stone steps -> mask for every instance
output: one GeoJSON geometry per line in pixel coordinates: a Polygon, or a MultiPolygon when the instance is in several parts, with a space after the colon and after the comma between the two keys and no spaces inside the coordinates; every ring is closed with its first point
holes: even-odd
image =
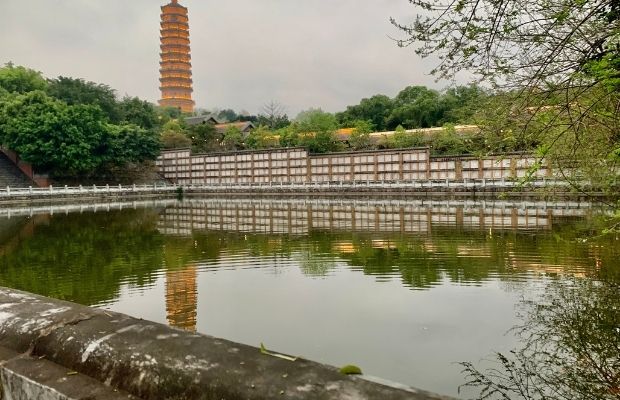
{"type": "Polygon", "coordinates": [[[36,185],[4,154],[0,152],[0,188],[6,188],[8,185],[12,188],[22,188],[31,186],[35,187],[36,185]]]}

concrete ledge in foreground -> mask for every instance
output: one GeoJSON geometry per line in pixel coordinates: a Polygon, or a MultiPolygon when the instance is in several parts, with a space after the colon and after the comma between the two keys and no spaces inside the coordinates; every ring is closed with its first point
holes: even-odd
{"type": "Polygon", "coordinates": [[[22,388],[37,390],[41,399],[119,399],[123,398],[166,399],[242,400],[285,399],[358,400],[375,399],[445,400],[449,398],[414,389],[377,383],[357,377],[344,376],[333,367],[302,359],[292,362],[261,354],[259,349],[208,336],[179,331],[160,324],[136,319],[125,315],[103,311],[10,289],[0,288],[0,382],[5,399],[24,400],[22,388]],[[93,385],[93,396],[85,397],[75,394],[75,387],[93,385]],[[74,384],[67,384],[68,378],[75,378],[74,384]]]}

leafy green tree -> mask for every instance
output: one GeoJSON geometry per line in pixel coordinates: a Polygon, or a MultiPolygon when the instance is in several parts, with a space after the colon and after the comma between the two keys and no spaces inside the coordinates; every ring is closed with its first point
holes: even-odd
{"type": "Polygon", "coordinates": [[[42,77],[41,73],[21,66],[15,66],[11,63],[7,63],[3,68],[0,68],[0,88],[1,88],[10,93],[19,93],[21,94],[37,90],[45,90],[47,86],[46,80],[42,77]]]}
{"type": "Polygon", "coordinates": [[[192,144],[192,140],[186,135],[182,132],[172,130],[168,130],[163,132],[160,137],[161,144],[164,149],[190,148],[192,144]]]}
{"type": "MultiPolygon", "coordinates": [[[[540,141],[538,156],[552,161],[552,166],[578,190],[584,190],[583,182],[617,180],[617,176],[600,179],[599,171],[618,171],[620,144],[616,127],[620,125],[618,109],[620,86],[620,4],[613,0],[574,1],[570,0],[549,1],[545,0],[520,1],[464,0],[456,2],[444,1],[415,0],[410,2],[419,12],[415,22],[408,24],[392,21],[404,34],[398,45],[416,47],[416,52],[424,57],[431,56],[439,58],[440,62],[432,72],[440,78],[451,78],[465,69],[477,79],[490,83],[496,89],[515,94],[512,104],[503,116],[507,118],[518,114],[528,121],[519,127],[527,137],[532,131],[540,141]],[[597,165],[594,169],[590,167],[594,159],[597,165]],[[583,175],[595,172],[594,176],[583,175]]],[[[617,188],[607,186],[606,190],[617,193],[617,188]]]]}
{"type": "Polygon", "coordinates": [[[431,139],[431,151],[433,155],[459,155],[466,154],[470,151],[463,136],[457,133],[453,125],[446,124],[441,132],[432,134],[431,139]]]}
{"type": "Polygon", "coordinates": [[[465,386],[478,389],[482,399],[561,400],[569,399],[590,400],[620,400],[620,380],[618,358],[620,351],[620,336],[618,332],[620,301],[618,282],[600,281],[576,278],[567,280],[555,280],[549,283],[540,302],[522,300],[520,312],[521,324],[513,329],[521,343],[521,347],[506,353],[495,353],[495,368],[479,371],[471,361],[462,363],[468,380],[465,386]]]}
{"type": "Polygon", "coordinates": [[[196,153],[203,153],[217,150],[219,147],[222,139],[212,124],[206,123],[207,124],[202,124],[191,126],[187,128],[187,136],[192,140],[192,150],[196,153]]]}
{"type": "Polygon", "coordinates": [[[349,144],[353,150],[366,150],[372,148],[373,144],[370,134],[373,130],[373,124],[369,121],[356,121],[354,129],[349,138],[349,144]]]}
{"type": "Polygon", "coordinates": [[[395,129],[394,134],[387,138],[388,147],[393,148],[404,148],[421,147],[426,145],[424,137],[422,133],[409,133],[401,124],[395,129]]]}
{"type": "Polygon", "coordinates": [[[225,109],[220,111],[217,115],[217,119],[222,121],[231,122],[235,122],[239,120],[239,116],[234,110],[230,109],[225,109]]]}
{"type": "Polygon", "coordinates": [[[117,103],[116,92],[107,85],[88,82],[82,79],[78,79],[60,76],[56,79],[50,80],[48,88],[48,94],[70,105],[94,105],[99,107],[105,114],[111,123],[119,123],[121,120],[121,111],[117,103]]]}
{"type": "Polygon", "coordinates": [[[459,86],[447,89],[441,96],[439,101],[443,114],[443,118],[439,122],[440,124],[447,123],[462,124],[473,123],[474,115],[483,107],[489,96],[486,90],[477,84],[471,84],[466,86],[459,86]]]}
{"type": "Polygon", "coordinates": [[[281,104],[275,101],[271,101],[263,106],[261,112],[258,117],[258,121],[259,125],[264,125],[268,127],[272,130],[277,130],[289,126],[290,124],[289,118],[285,112],[285,107],[281,104]]]}
{"type": "Polygon", "coordinates": [[[144,101],[136,97],[124,97],[118,104],[119,118],[122,122],[136,125],[145,129],[155,129],[159,126],[160,122],[158,115],[153,104],[147,101],[144,101]]]}
{"type": "MultiPolygon", "coordinates": [[[[222,141],[222,147],[227,150],[239,150],[243,148],[244,139],[241,130],[235,126],[231,126],[226,129],[222,141]]],[[[252,133],[249,135],[252,136],[252,133]]]]}
{"type": "Polygon", "coordinates": [[[171,120],[176,120],[180,118],[182,114],[179,108],[173,107],[167,107],[155,106],[155,111],[157,115],[158,121],[158,125],[162,126],[171,120]]]}
{"type": "Polygon", "coordinates": [[[116,166],[131,163],[140,163],[147,160],[154,160],[160,155],[161,144],[159,134],[153,130],[145,129],[139,126],[131,124],[113,125],[108,123],[107,128],[107,143],[109,149],[105,162],[116,166]]]}
{"type": "Polygon", "coordinates": [[[440,105],[440,96],[438,92],[422,86],[410,86],[401,91],[394,100],[394,108],[387,121],[387,125],[391,130],[400,124],[407,128],[426,128],[438,126],[443,117],[443,111],[440,105]]]}
{"type": "Polygon", "coordinates": [[[333,131],[337,130],[339,125],[337,119],[333,114],[325,112],[319,108],[320,109],[311,109],[306,110],[299,113],[295,120],[299,131],[304,132],[333,131]]]}
{"type": "Polygon", "coordinates": [[[352,106],[348,106],[345,111],[336,115],[339,123],[343,126],[353,126],[356,121],[361,120],[370,121],[378,131],[383,131],[387,130],[387,121],[394,108],[394,101],[387,96],[383,95],[376,95],[369,98],[362,99],[359,105],[352,106]]]}
{"type": "Polygon", "coordinates": [[[42,170],[60,173],[79,173],[90,172],[97,168],[103,160],[106,149],[101,147],[107,132],[104,115],[98,107],[83,105],[70,106],[45,94],[41,91],[36,91],[16,96],[9,101],[0,104],[0,129],[1,141],[9,148],[19,153],[21,158],[42,170]]]}
{"type": "Polygon", "coordinates": [[[339,145],[335,136],[335,132],[338,128],[338,122],[333,114],[325,112],[320,109],[309,109],[300,113],[297,117],[295,126],[301,139],[301,145],[307,148],[311,153],[323,153],[338,150],[339,145]]]}
{"type": "Polygon", "coordinates": [[[286,127],[279,129],[275,133],[279,138],[279,143],[281,147],[295,147],[300,145],[301,141],[299,133],[295,125],[290,125],[286,127]]]}
{"type": "Polygon", "coordinates": [[[164,132],[168,132],[172,131],[177,132],[185,132],[185,126],[181,119],[173,119],[165,123],[162,127],[162,131],[164,132]]]}
{"type": "Polygon", "coordinates": [[[263,149],[277,147],[278,142],[275,134],[268,127],[260,125],[259,128],[252,130],[246,139],[245,143],[249,148],[254,149],[263,149]]]}

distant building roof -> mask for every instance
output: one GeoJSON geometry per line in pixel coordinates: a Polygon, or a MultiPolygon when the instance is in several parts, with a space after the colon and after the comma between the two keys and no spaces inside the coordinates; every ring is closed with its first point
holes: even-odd
{"type": "Polygon", "coordinates": [[[186,124],[190,126],[194,126],[207,123],[212,123],[210,124],[216,125],[222,123],[213,115],[204,115],[202,116],[191,117],[185,118],[185,120],[186,124]]]}
{"type": "Polygon", "coordinates": [[[249,133],[251,130],[255,129],[255,125],[251,122],[246,122],[221,123],[215,124],[215,128],[218,133],[224,134],[229,127],[235,127],[239,129],[243,134],[249,133]]]}

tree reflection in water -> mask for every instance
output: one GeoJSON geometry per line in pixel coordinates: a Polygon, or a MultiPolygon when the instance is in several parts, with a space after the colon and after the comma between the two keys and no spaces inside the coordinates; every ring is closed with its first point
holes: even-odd
{"type": "Polygon", "coordinates": [[[575,400],[589,400],[620,399],[620,286],[616,280],[557,279],[550,283],[541,299],[535,301],[523,300],[520,306],[520,318],[523,323],[513,329],[521,340],[522,347],[507,354],[496,353],[493,361],[495,366],[481,371],[471,362],[462,363],[468,382],[463,386],[480,390],[480,399],[575,400]]]}

